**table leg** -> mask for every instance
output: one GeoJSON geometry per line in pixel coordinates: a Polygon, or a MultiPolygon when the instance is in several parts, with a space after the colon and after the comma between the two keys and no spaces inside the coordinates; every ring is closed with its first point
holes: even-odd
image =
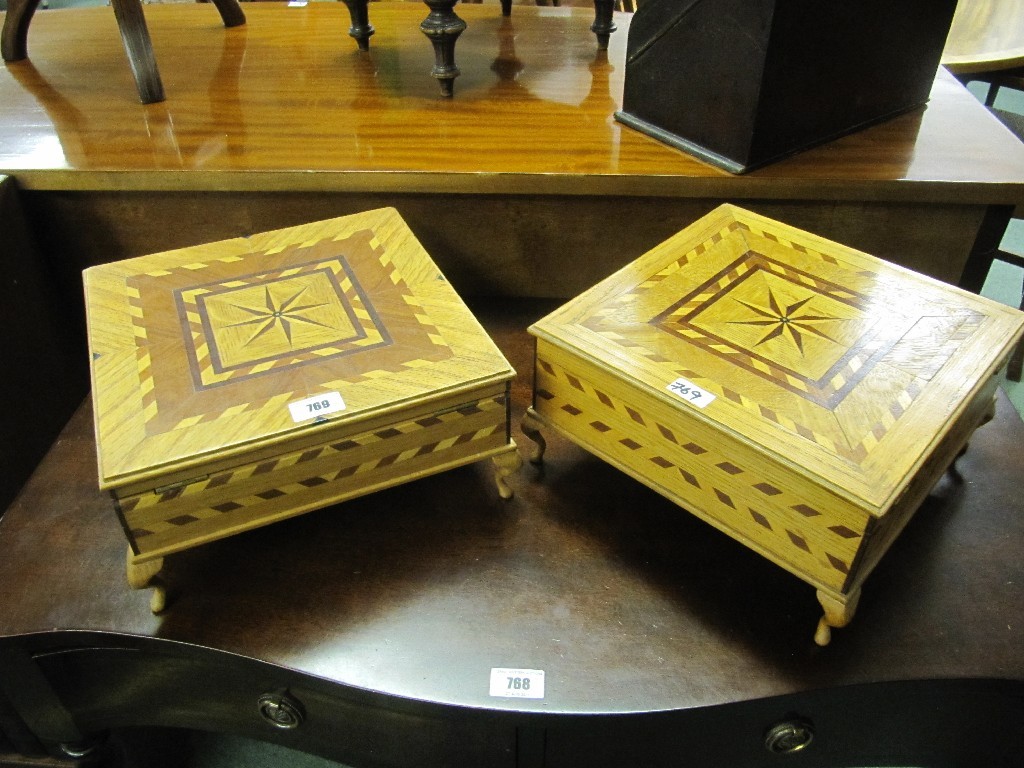
{"type": "Polygon", "coordinates": [[[511,440],[509,450],[491,457],[495,472],[495,480],[499,494],[504,499],[513,498],[514,492],[506,481],[508,477],[518,471],[522,465],[522,460],[515,443],[511,440]]]}
{"type": "Polygon", "coordinates": [[[980,293],[1013,213],[1013,206],[989,205],[986,210],[974,243],[968,256],[958,283],[959,287],[974,293],[980,293]]]}
{"type": "MultiPolygon", "coordinates": [[[[971,432],[967,439],[954,458],[954,464],[960,458],[968,452],[970,446],[970,442],[973,438],[973,433],[994,419],[996,412],[996,399],[994,396],[983,413],[975,428],[971,432]]],[[[955,470],[955,466],[950,468],[955,470]]]]}
{"type": "Polygon", "coordinates": [[[546,442],[540,431],[542,423],[532,407],[527,409],[521,422],[521,431],[536,444],[529,457],[530,462],[538,465],[543,463],[543,456],[546,449],[546,442]]]}
{"type": "Polygon", "coordinates": [[[140,562],[129,546],[127,554],[126,573],[128,584],[133,589],[153,588],[150,601],[151,611],[156,615],[165,609],[167,601],[166,587],[158,578],[158,573],[162,569],[164,561],[162,557],[140,562]]]}
{"type": "Polygon", "coordinates": [[[369,51],[369,39],[375,31],[368,18],[368,0],[343,0],[348,8],[351,21],[351,25],[348,34],[356,40],[359,50],[369,51]]]}
{"type": "Polygon", "coordinates": [[[599,50],[606,50],[609,44],[610,36],[617,28],[613,20],[614,0],[595,0],[594,4],[595,8],[595,20],[590,30],[597,36],[599,50]]]}
{"type": "Polygon", "coordinates": [[[454,80],[460,73],[455,61],[454,50],[457,39],[466,28],[466,22],[456,15],[453,9],[457,0],[424,0],[431,12],[420,26],[421,30],[430,40],[433,46],[435,55],[435,64],[431,73],[439,82],[443,96],[453,96],[454,80]]]}
{"type": "Polygon", "coordinates": [[[840,596],[827,593],[821,590],[817,590],[817,597],[824,610],[824,614],[819,621],[814,637],[815,643],[820,646],[827,646],[831,639],[831,629],[844,627],[849,624],[855,613],[860,597],[861,591],[859,587],[846,595],[840,596]]]}

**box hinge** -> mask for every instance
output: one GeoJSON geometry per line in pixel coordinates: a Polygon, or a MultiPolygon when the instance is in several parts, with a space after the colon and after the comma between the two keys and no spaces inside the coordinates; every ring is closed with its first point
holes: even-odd
{"type": "Polygon", "coordinates": [[[181,481],[158,487],[153,489],[153,493],[157,495],[162,495],[169,492],[179,490],[189,485],[207,480],[210,475],[204,475],[181,481]]]}

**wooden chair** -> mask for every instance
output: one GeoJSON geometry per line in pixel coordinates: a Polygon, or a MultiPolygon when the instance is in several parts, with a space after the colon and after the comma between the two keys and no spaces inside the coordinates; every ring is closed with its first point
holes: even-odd
{"type": "MultiPolygon", "coordinates": [[[[143,12],[141,0],[110,0],[142,104],[162,101],[165,97],[143,12]]],[[[0,39],[0,54],[5,62],[15,62],[27,58],[27,39],[29,24],[41,0],[8,0],[8,7],[0,39]]],[[[213,0],[226,28],[245,24],[245,16],[237,0],[213,0]]]]}

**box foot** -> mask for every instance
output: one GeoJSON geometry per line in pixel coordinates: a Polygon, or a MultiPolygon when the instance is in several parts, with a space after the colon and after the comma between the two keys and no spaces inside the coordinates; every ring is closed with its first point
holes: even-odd
{"type": "Polygon", "coordinates": [[[844,627],[849,624],[855,613],[860,596],[860,588],[844,596],[837,596],[826,593],[821,590],[817,590],[817,597],[824,610],[824,614],[819,621],[814,637],[815,643],[820,646],[825,646],[829,644],[831,639],[831,629],[844,627]]]}
{"type": "Polygon", "coordinates": [[[148,587],[152,589],[150,600],[150,609],[155,614],[159,614],[167,607],[167,593],[165,584],[159,579],[158,575],[163,566],[164,561],[162,557],[140,562],[129,547],[126,562],[126,575],[129,586],[133,589],[143,589],[148,587]]]}
{"type": "Polygon", "coordinates": [[[510,440],[510,449],[492,457],[495,474],[495,480],[499,494],[504,499],[511,499],[515,493],[505,480],[522,466],[522,460],[515,442],[510,440]]]}
{"type": "Polygon", "coordinates": [[[528,458],[531,463],[540,465],[539,464],[543,463],[543,458],[546,448],[546,442],[540,431],[542,423],[533,408],[528,408],[521,422],[521,430],[535,445],[528,458]]]}

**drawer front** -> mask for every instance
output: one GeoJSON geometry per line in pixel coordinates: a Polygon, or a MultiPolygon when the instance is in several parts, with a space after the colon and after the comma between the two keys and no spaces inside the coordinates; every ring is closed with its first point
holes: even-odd
{"type": "Polygon", "coordinates": [[[498,768],[515,765],[514,730],[507,724],[460,709],[426,705],[334,684],[289,670],[229,654],[187,648],[165,652],[155,648],[74,648],[36,658],[39,666],[83,733],[92,734],[119,728],[158,726],[223,733],[264,741],[355,766],[494,766],[498,768]]]}
{"type": "Polygon", "coordinates": [[[684,403],[677,412],[590,364],[541,343],[537,350],[535,411],[577,443],[813,585],[841,592],[851,577],[871,518],[858,508],[724,434],[688,416],[684,403]]]}
{"type": "Polygon", "coordinates": [[[622,766],[732,768],[744,766],[911,765],[1018,768],[1024,755],[1024,685],[1019,681],[969,679],[906,681],[831,687],[780,696],[646,713],[508,713],[421,702],[359,690],[248,659],[193,648],[167,654],[151,648],[81,648],[37,657],[38,666],[85,734],[136,726],[159,726],[228,733],[310,753],[353,766],[407,768],[470,766],[481,768],[618,768],[622,766]]]}
{"type": "Polygon", "coordinates": [[[507,395],[503,392],[461,404],[455,408],[294,451],[281,456],[219,472],[173,488],[146,492],[115,500],[125,529],[135,553],[156,557],[259,526],[493,455],[509,447],[507,395]]]}

